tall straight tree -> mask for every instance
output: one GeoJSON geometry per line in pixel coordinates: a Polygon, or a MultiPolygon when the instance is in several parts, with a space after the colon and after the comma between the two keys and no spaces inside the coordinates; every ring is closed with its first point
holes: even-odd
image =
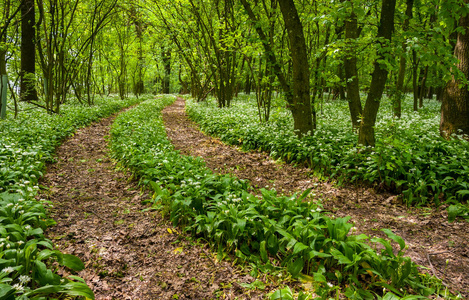
{"type": "Polygon", "coordinates": [[[290,104],[290,109],[292,113],[294,121],[294,130],[297,130],[300,136],[312,132],[315,128],[316,120],[316,116],[314,108],[311,104],[310,87],[310,78],[309,67],[306,44],[302,25],[295,5],[293,0],[279,0],[279,4],[288,34],[290,45],[290,53],[292,60],[292,100],[290,104]]]}
{"type": "Polygon", "coordinates": [[[345,23],[345,34],[347,46],[347,52],[344,61],[345,77],[346,79],[347,95],[348,104],[351,116],[353,129],[358,129],[360,124],[360,119],[363,110],[359,93],[359,82],[357,66],[357,51],[355,41],[359,36],[361,31],[358,26],[357,16],[353,10],[353,1],[352,4],[352,11],[349,19],[345,23]]]}
{"type": "Polygon", "coordinates": [[[35,59],[36,55],[35,36],[35,4],[34,0],[23,0],[21,6],[21,12],[22,16],[21,23],[21,68],[20,77],[21,81],[20,86],[20,99],[24,101],[38,100],[35,84],[35,74],[36,72],[35,67],[36,63],[35,59]]]}
{"type": "Polygon", "coordinates": [[[388,71],[383,61],[390,57],[390,42],[394,26],[394,15],[396,3],[396,0],[382,0],[381,14],[377,36],[377,57],[374,63],[374,68],[371,81],[370,89],[368,94],[363,112],[363,117],[360,126],[358,143],[364,146],[375,146],[375,134],[374,129],[382,95],[384,90],[387,79],[388,71]]]}
{"type": "MultiPolygon", "coordinates": [[[[407,62],[405,53],[402,53],[400,57],[399,68],[396,86],[396,93],[393,100],[393,105],[394,117],[401,118],[402,105],[401,104],[404,92],[404,79],[406,71],[406,66],[407,62]]],[[[406,10],[405,15],[406,17],[403,24],[402,29],[404,32],[408,30],[410,21],[413,15],[412,11],[414,2],[414,0],[406,0],[406,10]]],[[[402,51],[405,52],[406,46],[406,40],[402,44],[402,51]]]]}
{"type": "MultiPolygon", "coordinates": [[[[467,11],[460,18],[459,25],[463,30],[458,31],[456,44],[454,52],[455,57],[459,60],[457,67],[462,74],[461,75],[465,76],[465,80],[462,80],[453,76],[452,80],[448,82],[443,93],[441,110],[440,133],[443,137],[448,138],[454,133],[458,133],[458,131],[465,134],[469,134],[469,87],[467,81],[469,78],[469,14],[467,11]]],[[[465,5],[469,4],[469,0],[464,0],[465,5]]]]}
{"type": "Polygon", "coordinates": [[[6,37],[8,25],[10,21],[10,2],[11,1],[7,0],[4,5],[3,13],[0,25],[1,25],[0,30],[0,116],[3,120],[6,116],[7,96],[7,87],[8,79],[6,67],[6,56],[7,52],[6,43],[6,37]]]}

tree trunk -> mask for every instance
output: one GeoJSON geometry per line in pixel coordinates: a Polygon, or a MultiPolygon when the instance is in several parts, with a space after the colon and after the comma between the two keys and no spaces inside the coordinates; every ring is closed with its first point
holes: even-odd
{"type": "Polygon", "coordinates": [[[293,87],[292,103],[290,103],[290,108],[292,112],[294,120],[294,129],[300,137],[312,132],[315,128],[315,118],[314,103],[312,108],[310,95],[309,68],[306,44],[303,31],[303,27],[299,18],[298,13],[293,0],[279,0],[280,9],[282,13],[290,42],[290,53],[292,60],[292,73],[293,77],[292,81],[293,87]]]}
{"type": "Polygon", "coordinates": [[[378,47],[378,56],[374,63],[374,69],[372,76],[370,88],[365,105],[363,113],[363,119],[360,125],[360,127],[358,143],[364,146],[375,146],[375,139],[374,128],[381,98],[383,93],[388,73],[385,65],[380,63],[381,60],[385,60],[389,50],[382,50],[388,48],[394,27],[394,15],[396,3],[396,0],[382,0],[381,16],[379,24],[377,38],[382,47],[378,47]]]}
{"type": "Polygon", "coordinates": [[[164,76],[162,88],[162,93],[167,94],[171,93],[170,92],[170,84],[171,64],[171,51],[169,50],[163,50],[162,53],[162,57],[165,74],[164,76]]]}
{"type": "Polygon", "coordinates": [[[345,34],[346,40],[349,45],[346,56],[344,60],[344,65],[346,82],[347,92],[347,98],[350,112],[351,116],[352,125],[354,129],[358,129],[360,125],[360,119],[362,115],[362,109],[360,97],[359,92],[359,81],[358,76],[357,65],[356,46],[352,44],[352,41],[358,38],[358,26],[356,14],[352,12],[350,20],[346,21],[345,26],[345,34]]]}
{"type": "MultiPolygon", "coordinates": [[[[309,66],[306,51],[306,46],[302,26],[297,13],[296,8],[292,0],[280,0],[280,4],[286,27],[289,33],[291,47],[290,52],[294,62],[292,63],[299,68],[293,67],[293,79],[295,87],[291,89],[290,84],[285,77],[278,62],[269,40],[263,31],[261,26],[254,26],[262,42],[264,49],[264,54],[267,60],[272,66],[272,72],[276,75],[285,94],[285,97],[293,116],[294,122],[294,128],[299,136],[303,135],[314,130],[316,122],[316,114],[314,108],[311,104],[309,93],[309,66]],[[307,92],[301,97],[297,97],[303,92],[307,92]],[[302,82],[307,85],[301,86],[302,82]],[[298,80],[304,80],[300,83],[298,80]]],[[[241,1],[251,21],[257,25],[258,21],[249,4],[246,0],[241,1]]]]}
{"type": "Polygon", "coordinates": [[[425,88],[426,82],[428,75],[429,66],[426,66],[425,69],[422,69],[421,72],[423,72],[422,78],[420,82],[419,89],[419,108],[422,108],[423,106],[423,97],[424,99],[426,89],[425,88]]]}
{"type": "MultiPolygon", "coordinates": [[[[8,80],[6,66],[6,57],[7,51],[6,47],[0,47],[0,116],[3,120],[6,116],[7,98],[7,84],[5,84],[8,80]]],[[[10,2],[6,1],[4,4],[4,20],[9,20],[9,14],[10,2]]],[[[6,23],[2,29],[2,35],[0,35],[0,44],[6,44],[6,37],[7,27],[6,23]]]]}
{"type": "MultiPolygon", "coordinates": [[[[457,78],[453,77],[451,81],[447,83],[442,98],[440,129],[440,135],[446,138],[450,138],[452,133],[458,133],[469,134],[469,90],[467,84],[463,84],[462,81],[457,78]]],[[[465,33],[458,32],[457,40],[454,54],[459,61],[457,66],[461,72],[465,75],[466,79],[469,79],[469,14],[459,19],[459,26],[466,28],[465,33]]],[[[469,0],[463,1],[468,4],[469,0]]]]}
{"type": "Polygon", "coordinates": [[[141,16],[132,4],[130,11],[130,17],[134,24],[135,29],[138,42],[137,57],[137,67],[136,65],[137,71],[137,76],[134,88],[134,94],[138,96],[144,93],[144,83],[143,79],[144,67],[143,44],[143,25],[141,20],[141,16]]]}
{"type": "Polygon", "coordinates": [[[412,52],[413,61],[412,68],[412,76],[413,96],[413,111],[418,111],[418,65],[419,63],[417,59],[416,51],[414,49],[412,52]]]}
{"type": "MultiPolygon", "coordinates": [[[[396,93],[394,97],[393,107],[394,113],[394,117],[401,118],[402,105],[401,105],[404,92],[403,89],[404,80],[405,76],[406,66],[407,63],[405,54],[403,53],[400,57],[398,76],[397,80],[396,89],[396,93]]],[[[413,15],[412,11],[414,2],[414,0],[406,0],[406,6],[407,4],[405,15],[406,13],[406,18],[404,21],[403,28],[402,28],[404,32],[408,30],[409,22],[413,15]]],[[[405,40],[402,44],[403,52],[406,48],[406,44],[405,40]]]]}
{"type": "Polygon", "coordinates": [[[34,0],[24,0],[21,5],[21,12],[22,16],[21,25],[21,64],[20,79],[21,77],[20,86],[20,99],[23,101],[29,101],[38,99],[35,83],[35,59],[36,55],[35,38],[35,4],[34,0]]]}
{"type": "Polygon", "coordinates": [[[6,50],[2,51],[4,50],[0,51],[0,115],[1,119],[5,119],[6,115],[7,101],[7,96],[8,78],[6,70],[6,63],[5,58],[6,54],[6,50]]]}

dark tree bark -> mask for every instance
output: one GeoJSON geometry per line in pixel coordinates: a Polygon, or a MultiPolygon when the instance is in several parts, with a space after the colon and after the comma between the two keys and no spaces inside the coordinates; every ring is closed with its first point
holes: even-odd
{"type": "Polygon", "coordinates": [[[300,137],[315,129],[315,111],[311,103],[309,75],[310,77],[306,43],[303,31],[303,27],[299,18],[298,13],[293,0],[280,0],[279,4],[288,34],[290,45],[290,53],[292,60],[292,99],[290,106],[294,121],[294,129],[300,137]]]}
{"type": "MultiPolygon", "coordinates": [[[[401,54],[400,58],[398,76],[397,80],[396,89],[396,93],[394,97],[393,107],[394,113],[394,117],[401,118],[402,105],[401,105],[404,92],[403,89],[404,80],[405,76],[406,66],[407,63],[405,54],[401,54]]],[[[404,32],[408,30],[410,20],[413,15],[412,11],[414,2],[414,0],[407,0],[405,5],[407,5],[405,14],[406,18],[404,21],[403,28],[402,28],[404,32]]],[[[403,42],[402,46],[404,52],[406,46],[406,42],[403,42]]]]}
{"type": "MultiPolygon", "coordinates": [[[[6,115],[7,97],[7,87],[8,79],[6,67],[6,49],[1,48],[3,49],[0,49],[0,116],[3,120],[4,119],[6,115]]],[[[3,36],[0,40],[0,42],[5,42],[5,38],[3,36]]]]}
{"type": "Polygon", "coordinates": [[[425,95],[426,88],[425,88],[428,75],[429,66],[427,66],[423,69],[421,69],[421,78],[418,91],[419,95],[418,94],[419,102],[419,108],[422,108],[423,106],[423,99],[425,95]]]}
{"type": "MultiPolygon", "coordinates": [[[[362,107],[359,92],[359,83],[357,65],[357,60],[356,49],[355,45],[348,45],[350,46],[347,52],[346,56],[344,60],[344,65],[346,82],[347,92],[347,98],[352,121],[352,125],[354,129],[358,129],[360,125],[360,120],[362,113],[362,107]]],[[[345,26],[345,36],[348,44],[350,43],[359,36],[357,18],[354,12],[351,13],[350,20],[346,21],[345,26]]]]}
{"type": "MultiPolygon", "coordinates": [[[[272,71],[279,81],[294,119],[294,125],[297,135],[301,136],[313,131],[316,123],[316,114],[314,108],[311,104],[311,100],[309,92],[309,67],[303,30],[296,8],[292,0],[281,0],[279,3],[288,33],[291,47],[290,54],[292,58],[293,78],[293,89],[285,77],[278,62],[269,40],[261,27],[257,25],[254,26],[264,47],[264,54],[267,60],[272,67],[272,71]]],[[[260,23],[246,0],[241,0],[250,20],[256,24],[260,23]]]]}
{"type": "Polygon", "coordinates": [[[162,49],[162,55],[163,65],[165,73],[163,80],[162,88],[162,92],[165,94],[169,94],[170,92],[170,85],[171,65],[171,51],[162,49]]]}
{"type": "Polygon", "coordinates": [[[389,54],[389,50],[385,50],[389,45],[394,27],[394,15],[396,3],[396,0],[382,0],[381,15],[377,34],[378,42],[381,47],[378,48],[378,56],[374,63],[374,69],[372,76],[370,88],[365,105],[363,113],[363,118],[360,124],[358,143],[364,146],[375,146],[375,139],[374,128],[381,98],[384,90],[388,72],[385,65],[380,63],[381,60],[387,59],[385,54],[389,54]]]}
{"type": "Polygon", "coordinates": [[[413,111],[418,111],[418,70],[419,60],[417,59],[417,55],[415,50],[413,50],[412,53],[413,60],[412,67],[412,76],[413,96],[413,111]]]}
{"type": "MultiPolygon", "coordinates": [[[[468,85],[463,83],[460,79],[454,77],[451,81],[447,83],[442,98],[440,129],[440,135],[448,139],[454,133],[458,133],[469,134],[469,90],[468,85]]],[[[465,76],[469,80],[469,13],[465,16],[460,18],[459,25],[465,28],[465,33],[458,32],[457,40],[454,53],[454,54],[459,61],[457,67],[465,76]]],[[[469,0],[463,1],[468,4],[469,0]]]]}
{"type": "Polygon", "coordinates": [[[279,0],[279,4],[288,34],[290,45],[290,53],[292,60],[292,86],[293,97],[290,107],[293,115],[294,123],[294,129],[301,136],[305,135],[315,129],[315,121],[313,125],[312,115],[315,120],[315,112],[311,105],[309,67],[306,44],[303,31],[303,27],[293,0],[279,0]]]}
{"type": "Polygon", "coordinates": [[[36,55],[35,36],[35,4],[34,0],[23,0],[21,6],[21,12],[22,16],[21,23],[21,60],[20,83],[20,99],[23,101],[29,101],[38,99],[35,83],[35,66],[36,64],[35,59],[36,55]]]}

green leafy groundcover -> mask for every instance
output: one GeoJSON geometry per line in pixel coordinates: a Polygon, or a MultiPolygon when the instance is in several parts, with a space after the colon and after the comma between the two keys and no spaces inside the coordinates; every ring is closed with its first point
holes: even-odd
{"type": "Polygon", "coordinates": [[[120,100],[109,98],[98,99],[96,106],[88,107],[77,105],[63,105],[61,115],[50,115],[39,109],[35,109],[23,103],[21,107],[22,111],[17,119],[13,119],[11,115],[5,120],[0,120],[0,299],[40,299],[63,298],[63,295],[78,296],[94,299],[93,293],[81,278],[74,276],[62,278],[55,273],[54,261],[75,271],[83,270],[83,263],[75,256],[62,253],[54,248],[52,242],[45,237],[43,231],[55,223],[47,214],[45,207],[49,204],[47,201],[34,199],[38,191],[38,180],[42,175],[47,161],[51,161],[55,148],[78,128],[116,112],[125,107],[138,103],[141,99],[120,100]]]}
{"type": "Polygon", "coordinates": [[[387,99],[382,100],[382,104],[376,127],[377,143],[375,148],[365,151],[357,147],[357,134],[352,131],[347,101],[334,101],[321,103],[318,115],[318,129],[311,135],[301,139],[294,135],[291,115],[282,100],[276,99],[277,105],[272,108],[271,120],[267,123],[260,123],[257,114],[257,107],[254,99],[242,95],[230,108],[218,109],[214,100],[199,104],[191,100],[187,102],[188,113],[193,120],[198,123],[203,131],[217,136],[229,144],[241,144],[245,150],[258,149],[269,152],[274,157],[283,159],[289,162],[308,163],[316,172],[342,181],[370,183],[402,193],[408,204],[417,205],[432,203],[439,205],[442,199],[451,202],[466,201],[469,197],[469,143],[463,139],[444,140],[439,135],[438,128],[441,102],[427,100],[425,107],[416,112],[412,111],[412,99],[406,98],[403,104],[404,111],[400,120],[393,118],[392,107],[387,99]]]}
{"type": "Polygon", "coordinates": [[[317,293],[327,297],[336,292],[344,294],[351,299],[377,298],[384,295],[389,299],[396,299],[409,293],[425,296],[444,292],[436,279],[418,272],[417,267],[409,258],[403,256],[406,247],[403,239],[388,230],[383,230],[389,239],[377,238],[370,239],[365,235],[350,235],[352,224],[347,223],[349,218],[330,218],[321,212],[321,206],[311,201],[303,201],[309,191],[298,197],[278,196],[274,190],[262,190],[262,197],[248,193],[248,183],[229,175],[216,175],[206,168],[202,159],[179,155],[167,138],[160,111],[175,99],[167,97],[155,101],[146,101],[135,108],[118,116],[111,129],[111,150],[113,157],[132,170],[140,179],[142,184],[150,186],[154,189],[153,203],[175,224],[197,236],[209,240],[220,253],[231,252],[239,259],[264,270],[274,271],[280,269],[287,270],[292,276],[312,281],[317,293]],[[392,241],[399,245],[399,250],[392,249],[392,241]]]}

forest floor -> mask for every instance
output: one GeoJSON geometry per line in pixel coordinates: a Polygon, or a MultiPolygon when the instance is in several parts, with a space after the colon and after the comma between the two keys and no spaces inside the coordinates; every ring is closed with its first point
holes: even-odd
{"type": "MultiPolygon", "coordinates": [[[[79,273],[94,291],[97,299],[216,299],[257,299],[274,287],[268,286],[263,292],[243,288],[241,284],[253,282],[253,278],[227,262],[218,262],[205,244],[197,242],[174,231],[172,226],[156,211],[143,211],[147,206],[140,203],[150,196],[142,192],[123,170],[116,170],[115,165],[108,156],[107,137],[114,117],[110,117],[79,131],[57,149],[56,163],[49,165],[42,183],[46,188],[41,196],[53,202],[52,216],[58,223],[48,231],[48,235],[64,252],[77,255],[84,261],[86,268],[79,273]]],[[[236,147],[225,145],[217,139],[204,135],[185,113],[183,99],[178,99],[175,103],[163,110],[163,117],[169,139],[183,155],[201,156],[206,162],[207,167],[218,173],[230,173],[251,182],[253,192],[257,193],[260,188],[276,188],[279,193],[290,194],[311,188],[316,199],[321,199],[325,210],[338,217],[350,216],[357,233],[364,233],[370,236],[384,236],[379,229],[388,228],[405,239],[408,249],[406,253],[418,264],[428,268],[428,272],[443,280],[445,284],[469,298],[469,251],[467,244],[469,237],[469,227],[466,221],[448,223],[445,208],[409,208],[402,204],[395,195],[375,192],[372,188],[360,187],[339,187],[330,182],[321,181],[313,177],[311,170],[272,160],[266,153],[244,152],[236,147]]]]}

